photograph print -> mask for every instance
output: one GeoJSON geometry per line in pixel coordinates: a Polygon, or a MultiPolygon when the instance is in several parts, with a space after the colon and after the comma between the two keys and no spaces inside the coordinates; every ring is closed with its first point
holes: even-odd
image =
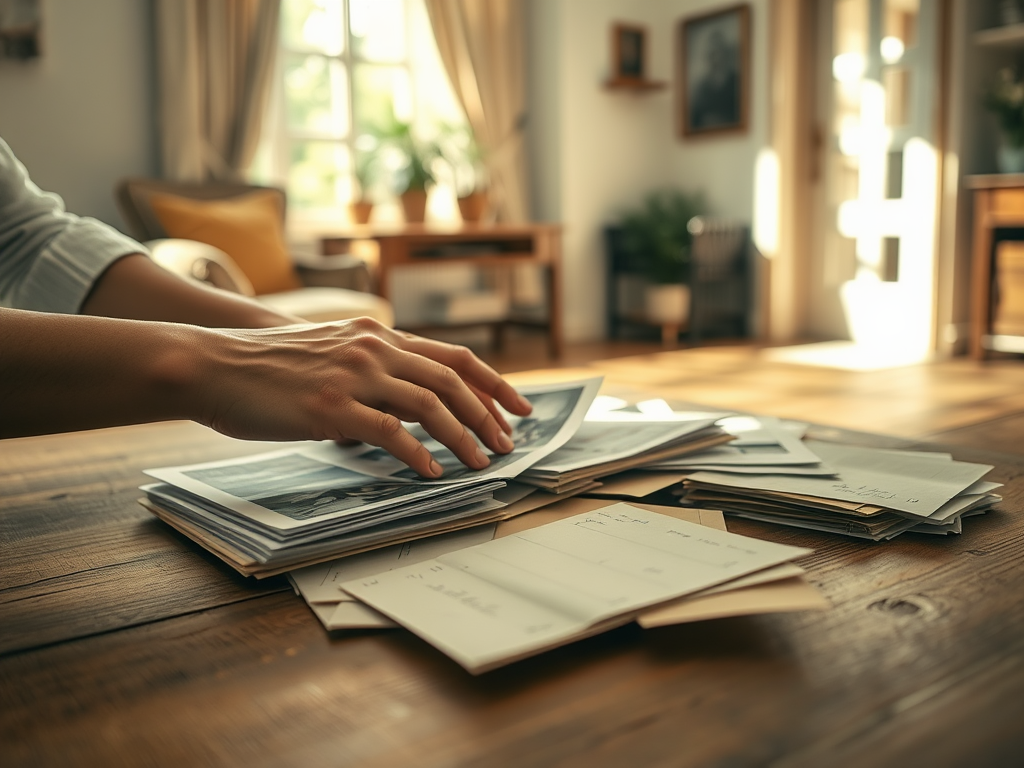
{"type": "Polygon", "coordinates": [[[680,98],[679,119],[682,136],[689,137],[746,131],[747,127],[749,80],[749,5],[739,5],[713,13],[682,20],[678,30],[678,77],[680,98]]]}

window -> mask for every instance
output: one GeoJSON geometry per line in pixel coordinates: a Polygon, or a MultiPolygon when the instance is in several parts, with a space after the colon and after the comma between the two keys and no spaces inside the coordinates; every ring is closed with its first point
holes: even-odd
{"type": "MultiPolygon", "coordinates": [[[[358,188],[354,176],[356,157],[370,153],[375,158],[369,197],[377,203],[376,220],[401,220],[392,189],[397,160],[381,150],[375,131],[394,117],[413,126],[414,131],[427,140],[445,132],[464,130],[466,120],[454,96],[438,54],[423,0],[283,0],[278,72],[253,172],[254,177],[286,186],[293,220],[347,222],[347,204],[357,196],[358,188]]],[[[452,180],[442,166],[437,188],[431,195],[430,217],[436,220],[457,220],[452,180]]]]}

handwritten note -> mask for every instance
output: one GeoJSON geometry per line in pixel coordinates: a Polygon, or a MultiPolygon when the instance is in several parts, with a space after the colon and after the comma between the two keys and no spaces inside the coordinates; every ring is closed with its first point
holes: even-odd
{"type": "Polygon", "coordinates": [[[719,531],[621,503],[444,555],[422,563],[342,584],[343,589],[427,640],[473,672],[483,671],[586,634],[588,629],[620,619],[628,620],[639,610],[801,557],[810,551],[719,531]]]}

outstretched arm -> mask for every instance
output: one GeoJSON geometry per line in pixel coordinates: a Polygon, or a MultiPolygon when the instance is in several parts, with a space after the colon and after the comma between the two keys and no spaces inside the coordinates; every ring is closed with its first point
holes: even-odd
{"type": "Polygon", "coordinates": [[[467,430],[473,430],[492,451],[504,453],[513,448],[495,401],[513,413],[526,414],[531,408],[500,376],[465,349],[396,332],[368,319],[251,330],[217,330],[173,323],[59,315],[0,308],[0,438],[180,418],[193,419],[234,437],[275,440],[357,439],[383,447],[425,477],[438,477],[440,469],[427,450],[401,426],[401,420],[418,422],[471,468],[482,468],[489,463],[467,430]]]}
{"type": "Polygon", "coordinates": [[[186,323],[210,327],[266,328],[305,322],[300,319],[280,314],[246,297],[182,278],[166,270],[141,253],[120,258],[101,275],[82,305],[81,314],[118,318],[186,323]]]}

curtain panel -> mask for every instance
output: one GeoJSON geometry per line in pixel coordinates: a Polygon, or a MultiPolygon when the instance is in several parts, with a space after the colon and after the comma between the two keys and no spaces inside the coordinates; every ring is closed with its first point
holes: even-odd
{"type": "Polygon", "coordinates": [[[440,55],[456,96],[464,110],[484,157],[490,178],[490,195],[500,221],[520,222],[529,220],[529,204],[524,151],[525,105],[524,13],[522,0],[425,0],[440,55]]]}
{"type": "Polygon", "coordinates": [[[272,81],[278,45],[280,0],[156,0],[155,16],[158,67],[160,144],[164,178],[186,181],[241,180],[257,149],[261,122],[272,81]]]}

